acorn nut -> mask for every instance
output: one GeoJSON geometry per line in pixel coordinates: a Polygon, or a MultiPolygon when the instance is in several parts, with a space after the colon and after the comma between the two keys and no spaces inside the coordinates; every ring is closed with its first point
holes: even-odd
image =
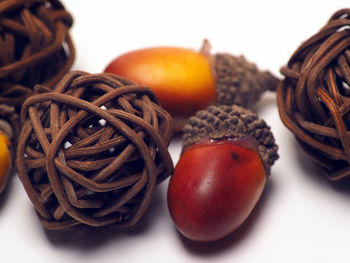
{"type": "Polygon", "coordinates": [[[186,237],[193,240],[204,242],[218,240],[230,234],[243,224],[251,213],[261,196],[266,184],[267,177],[270,173],[271,167],[278,158],[277,146],[269,126],[250,111],[235,105],[231,106],[210,106],[207,110],[199,111],[195,116],[190,118],[188,123],[185,127],[183,136],[184,142],[182,154],[175,168],[174,173],[170,180],[168,190],[168,207],[172,218],[179,231],[186,237]]]}

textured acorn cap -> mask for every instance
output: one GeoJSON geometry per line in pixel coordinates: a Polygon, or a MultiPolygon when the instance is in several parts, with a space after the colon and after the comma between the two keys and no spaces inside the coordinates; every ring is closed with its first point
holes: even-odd
{"type": "Polygon", "coordinates": [[[216,80],[216,97],[217,95],[216,104],[219,105],[230,105],[235,104],[247,108],[251,108],[260,98],[263,93],[268,90],[275,91],[280,80],[268,71],[260,71],[255,64],[250,62],[243,56],[234,56],[226,53],[222,54],[219,54],[214,55],[216,80]]]}
{"type": "Polygon", "coordinates": [[[196,115],[190,118],[187,125],[184,126],[183,143],[184,148],[205,139],[221,140],[224,139],[237,139],[246,136],[251,136],[255,142],[257,151],[264,165],[267,176],[270,174],[271,167],[278,158],[278,146],[276,145],[274,137],[269,127],[265,121],[249,110],[243,108],[236,105],[226,106],[228,105],[223,105],[219,106],[209,106],[207,110],[202,110],[197,112],[196,115]]]}

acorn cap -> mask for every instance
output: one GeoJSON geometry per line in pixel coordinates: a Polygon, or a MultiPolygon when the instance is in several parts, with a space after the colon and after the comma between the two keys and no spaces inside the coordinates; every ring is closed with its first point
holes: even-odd
{"type": "Polygon", "coordinates": [[[216,104],[219,105],[230,105],[235,104],[247,108],[251,108],[260,98],[263,93],[268,90],[275,91],[280,80],[268,71],[260,71],[255,64],[250,62],[243,56],[234,56],[226,53],[220,54],[221,53],[214,55],[216,80],[216,97],[217,95],[216,104]]]}
{"type": "Polygon", "coordinates": [[[267,175],[270,174],[271,167],[278,158],[278,146],[276,145],[274,137],[269,127],[265,121],[249,110],[243,108],[236,105],[226,106],[228,105],[223,105],[219,106],[210,106],[205,110],[198,111],[195,116],[190,118],[187,125],[184,126],[183,143],[183,148],[206,139],[220,140],[225,139],[237,139],[249,136],[254,140],[257,151],[263,163],[267,175]]]}

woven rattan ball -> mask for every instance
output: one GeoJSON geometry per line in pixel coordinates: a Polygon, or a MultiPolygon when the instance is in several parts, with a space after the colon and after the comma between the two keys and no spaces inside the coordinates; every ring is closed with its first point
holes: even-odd
{"type": "Polygon", "coordinates": [[[153,93],[149,88],[137,85],[126,79],[110,74],[89,74],[82,72],[74,71],[66,74],[52,92],[40,92],[43,88],[38,85],[38,93],[30,97],[24,102],[21,112],[22,131],[18,142],[16,164],[19,176],[44,226],[50,229],[58,229],[80,224],[95,226],[114,224],[123,227],[131,226],[138,222],[148,206],[155,186],[167,177],[173,171],[173,164],[167,148],[172,134],[172,118],[159,104],[153,93]]]}
{"type": "Polygon", "coordinates": [[[326,172],[326,176],[331,180],[336,181],[350,176],[350,47],[350,9],[344,9],[336,12],[321,30],[303,43],[294,53],[287,64],[280,72],[286,77],[280,84],[277,92],[278,106],[281,118],[284,123],[294,134],[304,149],[326,172]]]}
{"type": "Polygon", "coordinates": [[[69,34],[69,29],[72,24],[72,17],[65,10],[59,0],[38,0],[34,1],[12,0],[0,1],[0,104],[5,104],[19,107],[26,97],[28,97],[33,91],[33,85],[39,83],[51,88],[56,84],[69,69],[73,63],[75,55],[73,44],[69,34]]]}

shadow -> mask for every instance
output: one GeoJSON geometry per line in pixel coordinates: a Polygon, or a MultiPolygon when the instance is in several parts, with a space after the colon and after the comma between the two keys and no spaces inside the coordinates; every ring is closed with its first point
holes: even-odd
{"type": "Polygon", "coordinates": [[[58,247],[64,247],[81,250],[85,252],[93,251],[101,247],[108,242],[122,241],[123,238],[145,234],[156,220],[156,215],[160,214],[159,210],[161,210],[162,204],[164,202],[164,198],[161,192],[160,187],[156,187],[150,205],[141,219],[136,225],[128,228],[122,228],[115,225],[110,225],[102,227],[92,227],[83,225],[79,225],[68,229],[60,230],[52,230],[44,229],[46,236],[51,243],[52,244],[58,247]]]}
{"type": "Polygon", "coordinates": [[[0,209],[1,211],[4,207],[8,199],[11,192],[13,183],[13,179],[16,175],[16,173],[15,169],[12,169],[11,174],[10,174],[4,190],[0,195],[0,209]]]}
{"type": "Polygon", "coordinates": [[[276,96],[275,92],[269,91],[268,91],[264,93],[261,98],[251,109],[251,110],[259,115],[271,108],[275,108],[276,106],[276,96]]]}
{"type": "Polygon", "coordinates": [[[182,235],[177,231],[183,245],[189,252],[198,256],[204,257],[213,256],[226,250],[234,248],[235,246],[236,250],[238,245],[242,244],[243,240],[248,237],[253,230],[256,225],[259,218],[263,212],[265,206],[269,199],[271,199],[274,191],[274,186],[273,181],[269,178],[263,193],[259,201],[254,209],[245,222],[236,230],[232,233],[225,237],[219,240],[211,242],[199,242],[188,239],[182,235]]]}
{"type": "Polygon", "coordinates": [[[329,183],[335,191],[336,189],[337,191],[348,195],[349,199],[350,197],[350,178],[346,178],[340,181],[333,182],[329,182],[329,183]]]}
{"type": "Polygon", "coordinates": [[[182,140],[183,132],[183,130],[177,130],[179,131],[174,131],[172,136],[172,140],[182,140]]]}
{"type": "Polygon", "coordinates": [[[316,183],[322,187],[334,190],[345,195],[350,199],[350,178],[345,178],[341,180],[337,181],[332,181],[327,178],[323,169],[315,163],[312,159],[304,150],[295,139],[295,151],[297,154],[297,159],[300,166],[307,176],[316,183]]]}

